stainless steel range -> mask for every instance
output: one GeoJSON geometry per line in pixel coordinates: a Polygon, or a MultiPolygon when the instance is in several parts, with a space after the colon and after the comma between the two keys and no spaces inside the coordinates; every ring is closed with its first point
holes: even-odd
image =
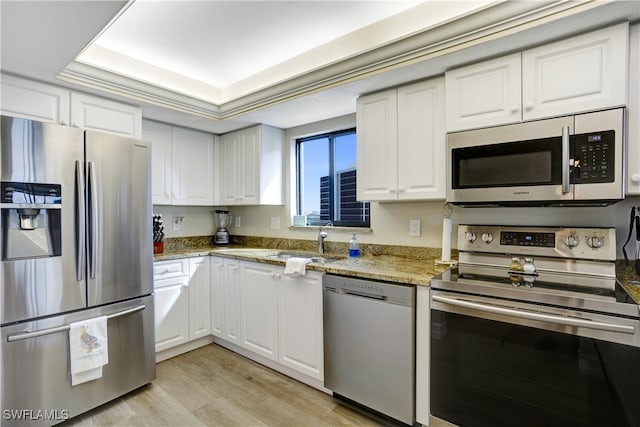
{"type": "Polygon", "coordinates": [[[459,265],[431,281],[431,414],[455,424],[470,426],[495,426],[508,425],[531,426],[640,426],[640,411],[635,396],[640,385],[640,310],[638,305],[615,280],[616,241],[614,228],[565,228],[461,225],[458,230],[459,265]]]}

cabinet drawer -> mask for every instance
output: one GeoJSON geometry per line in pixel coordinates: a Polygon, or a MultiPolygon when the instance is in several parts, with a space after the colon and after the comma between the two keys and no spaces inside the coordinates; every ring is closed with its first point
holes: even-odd
{"type": "Polygon", "coordinates": [[[188,276],[189,266],[188,259],[178,259],[180,260],[162,261],[158,261],[154,262],[153,271],[153,275],[154,281],[161,279],[173,278],[183,276],[188,276]]]}

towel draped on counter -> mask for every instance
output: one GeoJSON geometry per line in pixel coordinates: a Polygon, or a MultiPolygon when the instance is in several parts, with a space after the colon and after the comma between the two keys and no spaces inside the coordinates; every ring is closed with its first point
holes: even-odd
{"type": "Polygon", "coordinates": [[[297,277],[302,276],[306,274],[306,265],[312,261],[311,258],[290,257],[286,261],[285,267],[284,274],[291,277],[297,277]]]}

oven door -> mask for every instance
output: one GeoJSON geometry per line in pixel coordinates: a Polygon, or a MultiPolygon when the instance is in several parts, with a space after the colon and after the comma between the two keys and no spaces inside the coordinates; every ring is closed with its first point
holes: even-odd
{"type": "Polygon", "coordinates": [[[570,136],[573,130],[573,116],[540,121],[453,133],[447,135],[448,170],[447,201],[459,205],[488,204],[506,204],[525,205],[533,202],[550,201],[555,203],[573,200],[573,187],[570,181],[570,136]]]}
{"type": "Polygon", "coordinates": [[[431,412],[434,416],[462,426],[487,427],[519,425],[524,426],[640,426],[640,408],[635,397],[640,379],[640,320],[623,318],[436,290],[431,289],[431,412]]]}

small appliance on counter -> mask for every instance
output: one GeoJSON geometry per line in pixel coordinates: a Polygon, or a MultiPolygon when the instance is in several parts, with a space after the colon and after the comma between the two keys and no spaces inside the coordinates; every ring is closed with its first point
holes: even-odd
{"type": "Polygon", "coordinates": [[[228,210],[215,210],[214,216],[217,227],[218,227],[214,236],[214,244],[219,245],[225,245],[229,244],[229,233],[227,229],[231,222],[232,216],[230,215],[228,210]]]}

